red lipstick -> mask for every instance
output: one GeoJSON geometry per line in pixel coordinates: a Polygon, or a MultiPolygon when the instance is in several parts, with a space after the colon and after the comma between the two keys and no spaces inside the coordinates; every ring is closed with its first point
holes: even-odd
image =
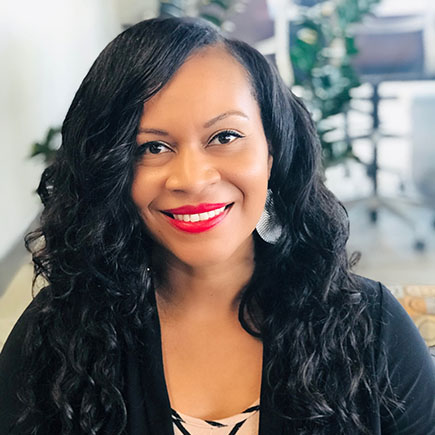
{"type": "Polygon", "coordinates": [[[194,206],[188,205],[173,209],[163,210],[163,214],[172,226],[179,230],[190,233],[200,233],[208,230],[214,227],[224,220],[227,215],[228,214],[232,204],[224,203],[216,203],[212,204],[201,204],[194,206]],[[216,211],[225,207],[225,209],[215,216],[209,216],[205,218],[201,217],[202,220],[195,220],[200,219],[198,214],[216,211]],[[186,221],[176,217],[173,215],[191,215],[195,216],[194,221],[186,221]]]}

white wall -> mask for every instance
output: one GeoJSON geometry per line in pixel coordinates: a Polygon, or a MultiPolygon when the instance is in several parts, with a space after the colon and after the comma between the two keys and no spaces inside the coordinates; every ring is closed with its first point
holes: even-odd
{"type": "Polygon", "coordinates": [[[435,9],[435,6],[433,0],[381,0],[380,4],[376,6],[376,10],[383,15],[396,15],[411,14],[425,12],[435,9]]]}
{"type": "Polygon", "coordinates": [[[33,193],[37,186],[43,166],[40,160],[28,158],[31,143],[44,137],[48,127],[61,124],[74,94],[93,61],[106,44],[121,30],[119,13],[121,2],[114,0],[0,0],[0,261],[17,241],[37,214],[40,206],[38,196],[33,193]]]}

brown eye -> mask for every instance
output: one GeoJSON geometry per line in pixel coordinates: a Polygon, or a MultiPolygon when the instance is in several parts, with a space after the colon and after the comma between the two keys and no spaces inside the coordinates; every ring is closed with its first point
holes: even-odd
{"type": "Polygon", "coordinates": [[[141,155],[147,155],[151,154],[156,155],[164,153],[169,152],[171,151],[169,147],[164,144],[160,142],[149,142],[144,144],[143,144],[139,147],[141,151],[139,151],[141,155]]]}
{"type": "Polygon", "coordinates": [[[231,142],[237,138],[241,138],[243,136],[238,133],[237,132],[228,130],[229,131],[224,131],[217,134],[213,137],[209,143],[210,144],[226,144],[231,142]]]}

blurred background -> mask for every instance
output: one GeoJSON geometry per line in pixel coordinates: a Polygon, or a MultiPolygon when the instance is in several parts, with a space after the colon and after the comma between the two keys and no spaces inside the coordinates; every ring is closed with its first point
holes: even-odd
{"type": "Polygon", "coordinates": [[[70,0],[12,1],[2,0],[0,4],[0,101],[1,161],[0,179],[0,348],[16,320],[31,300],[32,265],[23,245],[23,235],[37,223],[41,205],[35,192],[42,170],[52,159],[60,142],[59,129],[76,89],[98,54],[119,32],[143,19],[160,15],[201,16],[219,26],[229,36],[244,40],[257,48],[275,64],[287,85],[298,95],[304,98],[316,122],[323,148],[326,184],[348,208],[351,233],[348,250],[361,252],[361,260],[355,268],[356,272],[386,284],[398,298],[416,323],[428,345],[435,345],[435,4],[432,0],[70,0]]]}

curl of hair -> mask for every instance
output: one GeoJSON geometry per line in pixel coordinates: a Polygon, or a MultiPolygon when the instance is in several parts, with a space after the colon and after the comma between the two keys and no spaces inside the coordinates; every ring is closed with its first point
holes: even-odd
{"type": "Polygon", "coordinates": [[[27,410],[16,423],[21,433],[44,434],[51,433],[122,434],[126,427],[126,408],[122,394],[124,384],[123,363],[126,350],[147,345],[140,342],[140,331],[151,326],[153,285],[149,269],[152,244],[139,213],[131,198],[131,189],[137,157],[136,135],[144,102],[158,92],[192,53],[206,46],[220,44],[245,67],[260,108],[265,132],[274,160],[269,186],[273,196],[274,213],[283,227],[283,234],[275,245],[256,244],[256,264],[253,278],[242,294],[239,313],[240,322],[249,333],[263,336],[272,346],[265,372],[273,391],[272,402],[280,414],[287,419],[289,429],[298,429],[300,434],[322,434],[326,427],[334,425],[339,433],[368,433],[358,412],[357,393],[362,388],[384,400],[363,364],[364,356],[373,344],[375,331],[367,312],[368,304],[351,273],[345,249],[348,233],[347,213],[324,185],[320,168],[320,148],[312,121],[303,104],[283,84],[274,68],[255,50],[242,42],[226,39],[213,27],[197,19],[148,19],[128,29],[112,41],[100,54],[79,88],[63,123],[62,142],[54,163],[43,172],[38,192],[44,205],[40,228],[26,236],[26,247],[32,252],[36,278],[43,277],[47,284],[34,300],[31,322],[23,348],[25,377],[18,396],[27,410]]]}

